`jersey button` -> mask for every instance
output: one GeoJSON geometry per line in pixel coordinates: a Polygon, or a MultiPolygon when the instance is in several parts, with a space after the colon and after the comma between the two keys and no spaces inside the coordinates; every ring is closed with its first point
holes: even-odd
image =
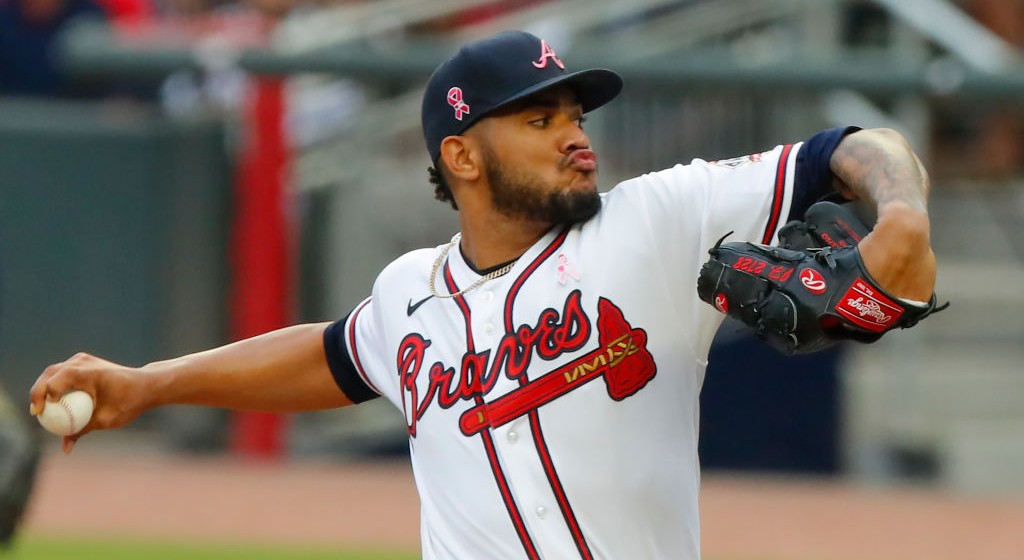
{"type": "Polygon", "coordinates": [[[482,299],[487,302],[491,301],[495,298],[493,292],[489,291],[485,291],[481,293],[482,299]]]}
{"type": "Polygon", "coordinates": [[[518,440],[518,433],[514,431],[509,431],[507,435],[507,439],[511,444],[515,444],[518,440]]]}
{"type": "Polygon", "coordinates": [[[536,513],[537,517],[541,519],[545,518],[547,513],[547,509],[543,506],[538,506],[536,509],[536,513]]]}
{"type": "Polygon", "coordinates": [[[490,335],[494,333],[495,329],[494,325],[492,323],[488,323],[484,325],[484,329],[485,334],[490,335]]]}

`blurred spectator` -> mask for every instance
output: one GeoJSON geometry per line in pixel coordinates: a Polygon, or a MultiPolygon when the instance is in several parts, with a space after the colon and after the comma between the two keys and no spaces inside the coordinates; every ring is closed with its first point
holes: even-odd
{"type": "Polygon", "coordinates": [[[295,0],[246,0],[241,3],[254,10],[272,22],[276,23],[290,12],[294,8],[297,3],[295,0]]]}
{"type": "Polygon", "coordinates": [[[1024,46],[1024,3],[1020,0],[966,0],[966,10],[981,23],[987,27],[1003,39],[1018,47],[1024,46]]]}
{"type": "Polygon", "coordinates": [[[178,18],[196,18],[216,12],[226,7],[231,7],[237,3],[229,0],[158,0],[158,6],[159,12],[163,17],[178,18]]]}
{"type": "Polygon", "coordinates": [[[57,45],[62,32],[72,20],[80,17],[85,18],[107,19],[104,10],[92,0],[0,0],[0,93],[18,95],[75,97],[91,96],[96,94],[87,87],[76,85],[61,72],[57,58],[57,45]]]}
{"type": "Polygon", "coordinates": [[[128,24],[132,24],[145,21],[151,19],[154,15],[154,9],[147,0],[97,0],[110,19],[115,25],[128,24]]]}
{"type": "MultiPolygon", "coordinates": [[[[1020,175],[1024,169],[1024,117],[1019,110],[1015,110],[1009,107],[996,107],[983,117],[975,144],[978,162],[981,167],[978,174],[987,178],[1000,179],[1020,175]]],[[[967,0],[965,8],[967,12],[1001,38],[1019,49],[1024,48],[1024,0],[967,0]]]]}

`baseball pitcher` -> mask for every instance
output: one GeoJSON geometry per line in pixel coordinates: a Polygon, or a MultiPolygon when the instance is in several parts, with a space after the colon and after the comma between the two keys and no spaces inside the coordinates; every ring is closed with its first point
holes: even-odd
{"type": "Polygon", "coordinates": [[[721,161],[695,160],[628,180],[599,195],[598,155],[586,132],[585,115],[619,95],[623,80],[608,69],[572,71],[546,41],[524,32],[507,32],[468,44],[437,68],[427,84],[422,103],[422,125],[436,197],[458,210],[461,230],[448,243],[402,255],[381,272],[366,299],[336,322],[295,326],[208,351],[130,369],[83,353],[45,370],[31,391],[32,410],[74,388],[93,394],[97,410],[84,432],[64,439],[67,451],[84,433],[121,426],[151,407],[176,403],[274,411],[301,411],[343,406],[376,398],[388,399],[404,416],[421,508],[422,555],[428,559],[696,559],[700,557],[698,431],[699,397],[713,335],[727,313],[737,317],[784,352],[812,351],[847,337],[865,342],[934,312],[935,257],[929,245],[928,175],[903,137],[890,130],[831,129],[754,154],[721,161]],[[804,213],[828,196],[861,200],[877,209],[877,221],[868,228],[839,212],[804,213]]]}

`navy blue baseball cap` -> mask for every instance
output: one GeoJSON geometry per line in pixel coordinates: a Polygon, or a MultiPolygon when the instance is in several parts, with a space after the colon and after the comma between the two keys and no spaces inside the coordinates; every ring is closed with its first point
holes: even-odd
{"type": "Polygon", "coordinates": [[[432,161],[437,162],[442,141],[447,137],[461,134],[482,118],[500,108],[538,92],[557,85],[567,85],[575,92],[585,113],[595,109],[614,99],[622,89],[623,81],[619,75],[607,69],[594,69],[568,73],[565,65],[546,41],[523,31],[506,31],[486,39],[467,43],[451,58],[439,66],[430,77],[424,94],[421,117],[425,141],[432,161]]]}

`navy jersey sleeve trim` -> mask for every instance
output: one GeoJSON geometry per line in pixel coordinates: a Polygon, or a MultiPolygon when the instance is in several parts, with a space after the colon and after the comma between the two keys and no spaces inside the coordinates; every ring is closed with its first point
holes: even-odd
{"type": "Polygon", "coordinates": [[[829,129],[819,132],[804,142],[796,158],[793,194],[788,220],[801,218],[808,207],[819,200],[834,192],[832,171],[830,165],[831,156],[841,140],[848,134],[858,131],[860,127],[850,126],[829,129]]]}
{"type": "Polygon", "coordinates": [[[324,332],[324,346],[326,358],[334,380],[345,395],[354,403],[360,403],[381,396],[369,387],[359,374],[355,363],[346,349],[345,342],[346,324],[351,314],[329,325],[324,332]]]}

